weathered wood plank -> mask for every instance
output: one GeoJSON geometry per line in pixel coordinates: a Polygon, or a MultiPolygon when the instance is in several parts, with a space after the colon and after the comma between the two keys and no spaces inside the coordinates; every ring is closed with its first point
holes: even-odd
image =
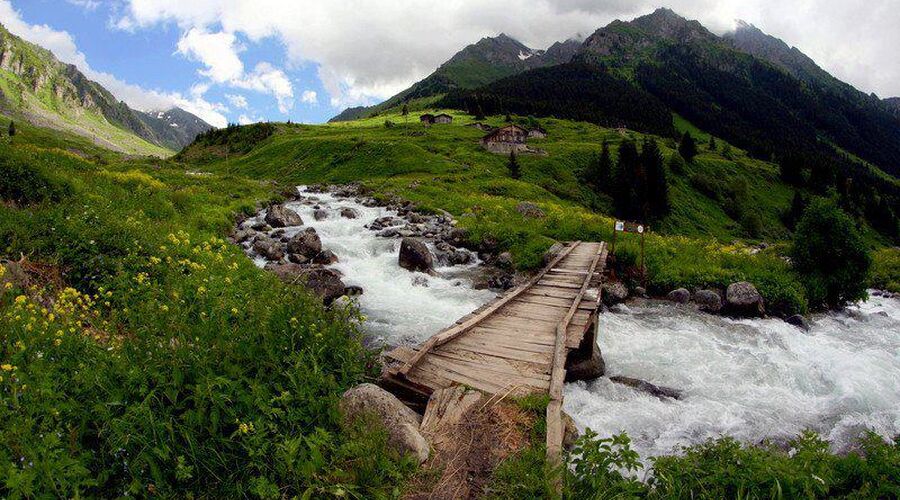
{"type": "Polygon", "coordinates": [[[550,270],[580,244],[580,242],[575,242],[557,256],[537,275],[527,283],[493,303],[476,317],[472,318],[464,323],[451,328],[432,337],[422,348],[418,353],[400,368],[400,373],[404,374],[408,373],[409,369],[414,365],[428,352],[434,347],[442,344],[462,334],[508,302],[513,300],[520,294],[524,292],[540,280],[546,272],[550,270]]]}

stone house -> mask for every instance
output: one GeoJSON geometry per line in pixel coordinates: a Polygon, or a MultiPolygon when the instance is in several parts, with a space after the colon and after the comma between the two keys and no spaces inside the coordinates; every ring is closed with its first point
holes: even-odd
{"type": "Polygon", "coordinates": [[[528,138],[537,138],[542,139],[547,137],[547,131],[541,127],[536,127],[528,130],[528,138]]]}
{"type": "Polygon", "coordinates": [[[422,114],[420,117],[420,122],[426,125],[430,125],[435,123],[435,117],[433,114],[429,114],[425,113],[427,114],[422,114]]]}
{"type": "Polygon", "coordinates": [[[453,118],[452,116],[447,114],[441,113],[442,114],[435,115],[434,118],[434,123],[439,124],[447,124],[452,123],[453,118]]]}

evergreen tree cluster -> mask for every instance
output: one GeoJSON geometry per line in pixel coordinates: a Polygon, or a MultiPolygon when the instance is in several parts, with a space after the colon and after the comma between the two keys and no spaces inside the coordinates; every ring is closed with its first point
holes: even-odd
{"type": "Polygon", "coordinates": [[[623,142],[619,148],[617,162],[613,165],[608,144],[604,143],[600,154],[596,156],[585,170],[585,182],[590,186],[608,194],[613,198],[616,215],[620,218],[645,222],[658,220],[666,215],[670,210],[667,175],[662,154],[656,140],[646,139],[639,151],[635,142],[628,140],[623,142]]]}

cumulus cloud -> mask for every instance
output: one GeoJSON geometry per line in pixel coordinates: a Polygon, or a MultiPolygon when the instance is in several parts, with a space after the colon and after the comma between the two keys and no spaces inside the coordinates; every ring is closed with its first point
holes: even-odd
{"type": "Polygon", "coordinates": [[[97,9],[100,5],[100,0],[65,0],[71,4],[80,7],[88,11],[93,11],[97,9]]]}
{"type": "Polygon", "coordinates": [[[318,99],[317,92],[310,90],[305,90],[301,96],[301,102],[309,104],[314,105],[318,103],[318,99]]]}
{"type": "Polygon", "coordinates": [[[238,109],[246,109],[248,106],[248,100],[242,95],[229,94],[224,95],[231,105],[238,109]]]}
{"type": "Polygon", "coordinates": [[[263,122],[264,120],[263,118],[258,116],[254,117],[251,117],[245,114],[241,114],[238,119],[238,124],[243,125],[250,125],[248,124],[263,122]]]}
{"type": "Polygon", "coordinates": [[[293,106],[293,87],[287,75],[281,70],[274,67],[270,64],[266,62],[261,62],[256,65],[253,71],[245,75],[240,78],[231,80],[230,84],[236,87],[256,91],[261,93],[270,94],[275,97],[278,103],[278,108],[281,113],[287,113],[293,106]]]}
{"type": "MultiPolygon", "coordinates": [[[[28,41],[48,49],[62,62],[74,65],[89,78],[99,83],[130,106],[143,111],[156,110],[165,110],[178,106],[194,114],[214,126],[221,127],[227,124],[222,105],[208,102],[203,97],[204,92],[192,92],[186,96],[179,93],[145,89],[139,86],[122,80],[110,73],[96,70],[89,64],[85,55],[78,49],[74,39],[68,32],[56,30],[46,25],[33,25],[24,21],[19,12],[14,9],[8,0],[0,0],[0,20],[10,32],[28,41]]],[[[86,9],[90,2],[83,2],[86,9]]]]}
{"type": "MultiPolygon", "coordinates": [[[[146,28],[163,23],[174,23],[185,32],[195,29],[206,30],[215,27],[227,33],[241,33],[253,42],[271,36],[282,42],[291,63],[317,63],[319,76],[334,106],[364,103],[388,97],[430,72],[464,45],[503,31],[538,49],[578,33],[589,33],[615,19],[629,19],[649,12],[659,6],[658,0],[508,0],[501,2],[462,0],[424,3],[420,0],[397,0],[370,2],[347,0],[310,1],[292,0],[128,0],[118,23],[135,28],[146,28]]],[[[806,52],[828,70],[867,91],[873,90],[883,94],[900,94],[900,59],[884,57],[900,45],[900,13],[895,0],[872,0],[863,8],[844,0],[669,0],[668,6],[719,33],[732,29],[736,18],[747,20],[806,52]]]]}

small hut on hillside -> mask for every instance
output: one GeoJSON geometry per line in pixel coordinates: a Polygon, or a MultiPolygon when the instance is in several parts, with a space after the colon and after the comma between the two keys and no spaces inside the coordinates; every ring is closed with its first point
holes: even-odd
{"type": "Polygon", "coordinates": [[[528,138],[537,138],[542,139],[547,137],[547,131],[541,127],[532,127],[534,128],[529,129],[528,134],[528,138]]]}
{"type": "Polygon", "coordinates": [[[435,123],[435,115],[426,113],[427,114],[422,114],[420,117],[420,122],[426,125],[430,125],[435,123]]]}
{"type": "Polygon", "coordinates": [[[433,123],[440,124],[447,124],[452,123],[453,117],[450,115],[443,113],[434,116],[434,120],[433,123]]]}
{"type": "Polygon", "coordinates": [[[494,153],[507,154],[511,152],[521,153],[529,150],[525,142],[528,136],[528,131],[522,127],[515,125],[508,125],[499,128],[489,133],[480,140],[481,144],[489,151],[494,153]]]}

